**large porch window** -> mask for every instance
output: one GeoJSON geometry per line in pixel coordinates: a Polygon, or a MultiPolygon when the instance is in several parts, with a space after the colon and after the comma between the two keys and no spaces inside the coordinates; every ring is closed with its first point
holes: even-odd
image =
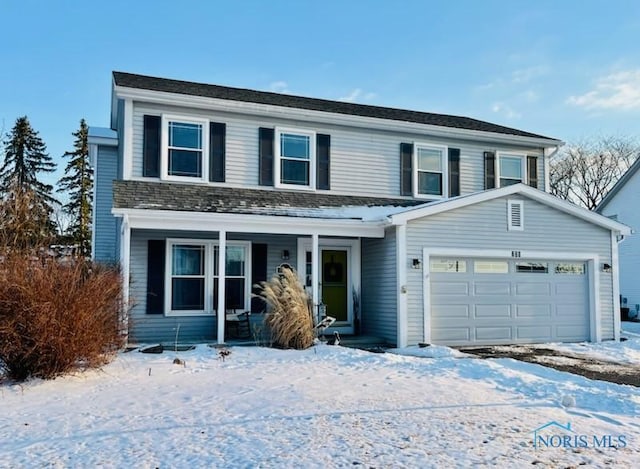
{"type": "MultiPolygon", "coordinates": [[[[167,268],[168,278],[165,285],[170,286],[167,293],[167,315],[211,315],[216,313],[218,302],[218,275],[219,241],[174,239],[167,242],[167,268]]],[[[225,301],[227,310],[250,310],[250,275],[251,243],[242,241],[227,241],[226,252],[225,301]]]]}

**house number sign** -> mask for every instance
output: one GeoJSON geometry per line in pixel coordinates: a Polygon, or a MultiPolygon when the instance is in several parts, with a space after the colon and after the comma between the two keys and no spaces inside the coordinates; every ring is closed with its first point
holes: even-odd
{"type": "Polygon", "coordinates": [[[514,258],[520,258],[521,256],[521,252],[519,251],[511,251],[511,257],[514,258]]]}

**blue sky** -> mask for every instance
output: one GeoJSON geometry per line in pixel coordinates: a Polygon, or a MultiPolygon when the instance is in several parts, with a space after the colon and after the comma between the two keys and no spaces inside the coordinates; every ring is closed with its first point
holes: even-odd
{"type": "Polygon", "coordinates": [[[0,128],[9,131],[18,116],[27,115],[58,163],[63,152],[72,148],[72,133],[83,116],[93,126],[108,126],[112,70],[310,96],[468,116],[570,141],[597,135],[640,136],[640,1],[520,1],[388,0],[256,1],[60,1],[0,0],[2,55],[0,61],[0,128]]]}

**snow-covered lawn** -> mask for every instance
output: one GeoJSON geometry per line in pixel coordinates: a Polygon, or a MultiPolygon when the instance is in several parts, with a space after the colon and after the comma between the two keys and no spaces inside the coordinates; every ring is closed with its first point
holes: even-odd
{"type": "MultiPolygon", "coordinates": [[[[35,380],[22,385],[0,384],[0,467],[307,467],[465,467],[470,466],[531,467],[533,463],[561,467],[583,465],[636,467],[640,459],[640,389],[601,382],[510,359],[488,360],[467,357],[446,347],[411,348],[381,355],[322,344],[305,351],[285,351],[253,347],[234,347],[224,362],[218,357],[218,350],[203,346],[188,352],[147,355],[136,352],[124,353],[104,369],[46,382],[35,380]],[[534,429],[553,421],[587,437],[623,436],[627,447],[533,448],[534,429]],[[176,355],[186,361],[185,366],[172,364],[176,355]]],[[[634,358],[624,350],[640,348],[639,338],[615,345],[624,357],[634,358]]]]}

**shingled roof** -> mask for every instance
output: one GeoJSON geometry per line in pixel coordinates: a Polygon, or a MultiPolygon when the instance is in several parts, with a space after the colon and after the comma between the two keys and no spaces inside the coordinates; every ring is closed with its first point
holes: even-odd
{"type": "Polygon", "coordinates": [[[377,106],[359,104],[337,101],[246,89],[161,78],[114,71],[113,74],[115,86],[122,87],[230,100],[328,112],[416,123],[469,130],[488,132],[541,139],[556,140],[548,137],[467,117],[431,113],[377,106]]]}
{"type": "Polygon", "coordinates": [[[349,207],[408,207],[425,203],[417,200],[337,195],[299,191],[295,192],[196,185],[192,184],[166,183],[127,180],[113,180],[114,209],[133,209],[217,213],[231,213],[242,214],[322,217],[322,212],[314,209],[329,209],[349,207]]]}

